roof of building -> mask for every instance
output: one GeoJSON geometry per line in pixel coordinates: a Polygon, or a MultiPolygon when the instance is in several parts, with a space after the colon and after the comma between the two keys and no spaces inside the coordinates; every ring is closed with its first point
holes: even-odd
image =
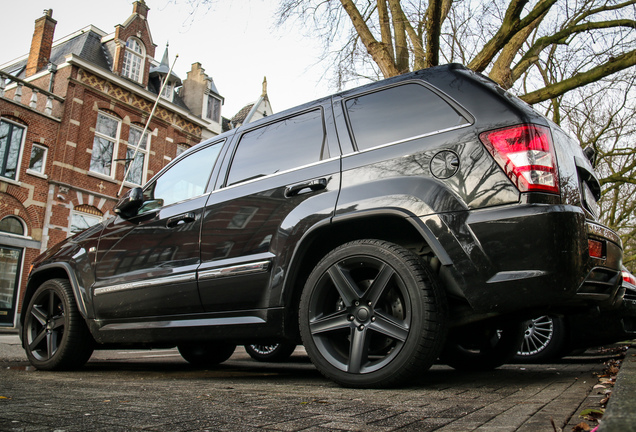
{"type": "Polygon", "coordinates": [[[170,74],[171,81],[175,82],[178,86],[182,83],[181,80],[171,69],[168,50],[168,44],[166,44],[166,48],[160,64],[157,66],[151,66],[150,70],[149,72],[150,76],[157,75],[166,76],[170,74]]]}
{"type": "MultiPolygon", "coordinates": [[[[107,45],[114,40],[95,26],[88,26],[60,40],[54,42],[51,51],[49,62],[58,66],[66,62],[66,56],[72,54],[89,62],[95,66],[112,72],[113,60],[107,45]]],[[[4,65],[1,70],[24,80],[28,55],[24,55],[12,63],[4,65]]],[[[159,94],[160,86],[157,79],[148,81],[148,90],[155,94],[159,94]]],[[[176,91],[172,102],[178,106],[190,112],[190,110],[176,91]]],[[[160,73],[164,67],[163,62],[153,70],[160,73]]],[[[168,52],[166,47],[163,60],[168,61],[168,52]]],[[[181,80],[173,72],[172,76],[181,84],[181,80]]],[[[133,85],[141,85],[135,82],[130,81],[133,85]]],[[[165,72],[167,76],[169,65],[165,72]]],[[[151,67],[151,77],[153,69],[151,67]]]]}
{"type": "Polygon", "coordinates": [[[231,118],[231,122],[234,124],[242,124],[245,119],[255,105],[254,103],[250,103],[242,108],[241,110],[231,118]]]}

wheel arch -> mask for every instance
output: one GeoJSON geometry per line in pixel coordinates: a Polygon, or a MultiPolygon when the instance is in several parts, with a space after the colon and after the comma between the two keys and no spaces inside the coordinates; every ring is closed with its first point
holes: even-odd
{"type": "Polygon", "coordinates": [[[289,266],[290,271],[286,278],[280,300],[285,307],[286,313],[285,321],[287,334],[298,330],[298,307],[302,290],[309,275],[318,262],[330,251],[341,245],[355,240],[374,239],[392,242],[412,250],[421,255],[426,255],[437,259],[440,265],[452,265],[452,259],[430,229],[418,218],[409,213],[399,209],[372,209],[338,216],[315,226],[305,234],[294,252],[289,266]]]}
{"type": "MultiPolygon", "coordinates": [[[[29,277],[23,301],[23,308],[27,306],[35,292],[45,281],[58,278],[69,280],[78,309],[83,318],[87,319],[87,310],[84,296],[81,294],[83,290],[80,286],[80,284],[71,267],[68,263],[59,262],[57,263],[46,264],[39,267],[30,274],[29,277]]],[[[20,315],[20,325],[24,325],[24,314],[20,315]]]]}

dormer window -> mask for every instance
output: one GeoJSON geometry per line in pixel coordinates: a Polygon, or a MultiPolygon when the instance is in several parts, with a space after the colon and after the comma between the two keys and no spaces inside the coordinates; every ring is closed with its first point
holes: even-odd
{"type": "Polygon", "coordinates": [[[142,82],[142,74],[144,67],[145,49],[143,44],[137,39],[132,37],[127,39],[122,68],[122,76],[126,77],[137,82],[142,82]]]}
{"type": "Polygon", "coordinates": [[[206,118],[217,123],[220,123],[221,111],[221,107],[222,103],[221,100],[209,94],[207,95],[206,118]]]}
{"type": "Polygon", "coordinates": [[[165,85],[161,94],[161,98],[162,97],[170,101],[174,100],[173,99],[174,89],[174,83],[172,82],[167,82],[165,85]]]}

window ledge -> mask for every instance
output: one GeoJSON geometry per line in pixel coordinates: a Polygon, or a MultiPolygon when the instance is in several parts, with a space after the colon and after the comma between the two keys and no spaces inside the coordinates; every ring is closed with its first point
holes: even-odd
{"type": "Polygon", "coordinates": [[[10,184],[22,187],[22,183],[19,181],[4,177],[0,176],[0,182],[4,182],[10,184]]]}
{"type": "Polygon", "coordinates": [[[48,177],[47,175],[40,172],[27,169],[26,172],[31,175],[37,177],[44,179],[48,179],[48,177]]]}
{"type": "Polygon", "coordinates": [[[114,184],[120,184],[120,182],[109,176],[99,173],[91,171],[87,171],[87,175],[93,177],[103,180],[107,181],[114,184]]]}

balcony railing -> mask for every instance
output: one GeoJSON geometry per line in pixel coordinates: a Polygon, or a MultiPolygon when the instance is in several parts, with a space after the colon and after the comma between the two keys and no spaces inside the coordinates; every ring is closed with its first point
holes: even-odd
{"type": "Polygon", "coordinates": [[[64,98],[38,87],[31,83],[4,72],[0,71],[0,97],[12,100],[20,104],[30,107],[31,109],[40,111],[49,116],[53,116],[55,111],[54,106],[54,102],[58,102],[58,105],[64,102],[64,98]],[[46,101],[42,105],[40,97],[46,98],[46,101]],[[22,95],[25,87],[26,89],[26,95],[22,95]],[[23,101],[28,97],[28,102],[23,101]]]}

